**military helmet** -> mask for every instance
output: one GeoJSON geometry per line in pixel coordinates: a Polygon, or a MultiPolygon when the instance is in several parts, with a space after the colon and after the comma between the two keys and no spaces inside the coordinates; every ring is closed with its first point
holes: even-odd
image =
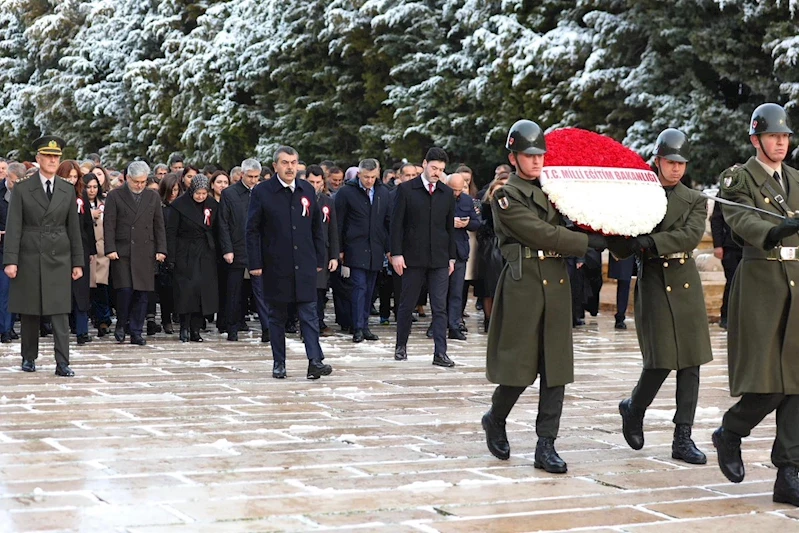
{"type": "Polygon", "coordinates": [[[764,103],[757,107],[753,113],[750,122],[749,135],[757,135],[765,133],[782,133],[793,134],[788,122],[786,111],[782,106],[774,103],[764,103]]]}
{"type": "Polygon", "coordinates": [[[673,161],[680,162],[688,162],[690,158],[689,144],[686,135],[682,132],[674,128],[668,128],[660,133],[657,139],[655,148],[654,155],[673,161]]]}
{"type": "Polygon", "coordinates": [[[546,143],[543,130],[537,123],[529,120],[519,120],[510,127],[506,143],[506,149],[512,152],[519,152],[534,155],[541,155],[546,153],[546,143]]]}

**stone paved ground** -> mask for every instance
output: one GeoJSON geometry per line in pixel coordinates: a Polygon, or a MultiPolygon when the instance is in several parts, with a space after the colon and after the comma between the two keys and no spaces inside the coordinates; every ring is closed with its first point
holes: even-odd
{"type": "Polygon", "coordinates": [[[431,342],[423,336],[424,324],[415,329],[407,363],[392,360],[394,327],[374,327],[382,340],[355,346],[343,335],[323,344],[334,375],[311,383],[304,378],[305,359],[299,339],[290,339],[289,380],[272,380],[269,354],[254,332],[235,345],[209,333],[204,344],[184,344],[161,334],[146,347],[119,346],[104,338],[73,352],[74,379],[54,378],[51,355],[39,359],[40,371],[30,376],[19,371],[19,344],[4,345],[0,373],[0,531],[181,532],[219,533],[268,531],[455,532],[587,531],[650,533],[799,531],[799,510],[770,502],[775,471],[768,461],[775,420],[770,416],[744,444],[747,478],[740,486],[728,483],[717,468],[709,437],[731,401],[727,392],[725,338],[716,326],[711,327],[716,361],[704,367],[695,438],[712,460],[707,467],[689,467],[670,459],[674,382],[670,378],[646,418],[646,448],[637,452],[627,448],[621,435],[617,403],[630,392],[641,366],[634,329],[616,332],[607,313],[576,332],[576,383],[568,387],[558,448],[569,465],[568,475],[549,475],[533,468],[537,396],[533,389],[524,395],[508,423],[513,456],[509,462],[498,461],[488,454],[479,422],[494,389],[484,378],[485,335],[477,333],[477,318],[469,318],[469,342],[451,342],[450,354],[459,364],[454,370],[431,367],[431,342]]]}

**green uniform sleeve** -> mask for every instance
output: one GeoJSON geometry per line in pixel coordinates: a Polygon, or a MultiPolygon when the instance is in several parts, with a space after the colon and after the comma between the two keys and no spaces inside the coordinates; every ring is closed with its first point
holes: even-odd
{"type": "Polygon", "coordinates": [[[665,231],[651,234],[651,236],[655,242],[658,254],[663,255],[680,252],[690,252],[699,245],[704,234],[705,230],[705,223],[707,216],[706,199],[697,195],[690,207],[689,213],[685,223],[683,226],[665,231]]]}
{"type": "Polygon", "coordinates": [[[554,225],[547,221],[542,219],[522,200],[510,192],[500,188],[496,192],[491,204],[495,225],[502,232],[516,241],[532,249],[551,251],[564,255],[581,257],[586,254],[588,247],[588,235],[570,230],[562,226],[554,225]]]}

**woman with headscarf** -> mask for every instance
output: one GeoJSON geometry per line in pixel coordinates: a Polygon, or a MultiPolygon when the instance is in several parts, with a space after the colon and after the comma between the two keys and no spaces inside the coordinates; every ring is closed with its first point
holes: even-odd
{"type": "Polygon", "coordinates": [[[203,342],[200,332],[204,315],[210,315],[218,312],[217,256],[215,239],[218,204],[211,195],[209,180],[205,175],[199,174],[194,176],[186,193],[179,197],[171,204],[172,211],[167,224],[167,239],[168,255],[174,263],[173,277],[175,310],[180,316],[180,338],[182,342],[203,342]]]}

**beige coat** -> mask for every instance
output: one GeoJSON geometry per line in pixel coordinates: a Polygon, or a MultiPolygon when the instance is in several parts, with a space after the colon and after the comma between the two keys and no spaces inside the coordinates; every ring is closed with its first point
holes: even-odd
{"type": "MultiPolygon", "coordinates": [[[[94,230],[96,242],[97,254],[95,261],[90,264],[90,288],[96,288],[98,284],[103,285],[108,285],[110,261],[105,255],[104,246],[103,223],[103,213],[101,212],[100,217],[94,220],[94,230]]],[[[103,202],[100,202],[101,207],[103,207],[103,202]]]]}

